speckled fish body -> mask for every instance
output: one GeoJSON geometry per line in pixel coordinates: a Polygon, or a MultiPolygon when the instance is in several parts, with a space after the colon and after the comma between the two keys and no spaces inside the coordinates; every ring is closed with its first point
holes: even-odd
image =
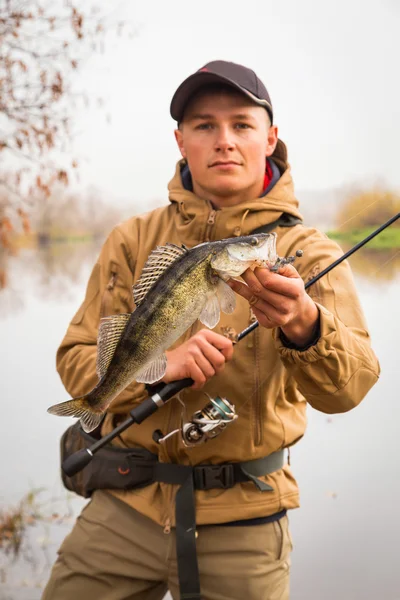
{"type": "Polygon", "coordinates": [[[132,288],[137,307],[132,314],[109,316],[101,320],[99,330],[97,368],[99,382],[91,392],[82,398],[76,398],[50,407],[48,411],[54,414],[80,417],[84,431],[90,431],[97,427],[111,402],[134,380],[146,383],[154,383],[163,377],[166,367],[165,351],[199,318],[202,323],[211,328],[215,327],[219,320],[221,310],[227,313],[233,312],[235,305],[235,294],[225,282],[231,276],[237,277],[249,267],[273,265],[276,260],[275,244],[276,234],[258,234],[201,244],[189,250],[169,244],[155,249],[148,259],[138,283],[132,288]]]}

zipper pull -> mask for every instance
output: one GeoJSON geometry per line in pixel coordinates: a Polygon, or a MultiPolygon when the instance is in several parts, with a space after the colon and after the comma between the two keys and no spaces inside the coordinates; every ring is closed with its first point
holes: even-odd
{"type": "Polygon", "coordinates": [[[117,274],[116,272],[112,272],[110,279],[107,285],[107,290],[112,291],[114,288],[117,276],[117,274]]]}
{"type": "Polygon", "coordinates": [[[171,523],[170,518],[167,518],[165,522],[165,525],[163,531],[164,534],[170,534],[171,530],[171,523]]]}
{"type": "Polygon", "coordinates": [[[209,214],[207,222],[209,225],[213,225],[215,222],[216,210],[211,210],[211,212],[209,214]]]}

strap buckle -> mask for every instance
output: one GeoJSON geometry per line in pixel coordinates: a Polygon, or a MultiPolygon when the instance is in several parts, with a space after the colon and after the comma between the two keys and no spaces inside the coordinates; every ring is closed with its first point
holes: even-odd
{"type": "Polygon", "coordinates": [[[233,464],[226,464],[224,465],[201,465],[194,467],[194,488],[200,490],[205,490],[213,488],[218,488],[227,489],[233,487],[235,484],[233,464]]]}

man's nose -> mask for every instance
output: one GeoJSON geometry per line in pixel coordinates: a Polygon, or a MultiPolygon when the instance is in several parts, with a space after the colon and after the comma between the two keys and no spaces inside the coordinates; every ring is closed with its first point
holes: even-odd
{"type": "Polygon", "coordinates": [[[220,127],[217,131],[217,135],[215,143],[215,149],[221,151],[226,151],[233,150],[235,146],[232,132],[230,130],[228,127],[220,127]]]}

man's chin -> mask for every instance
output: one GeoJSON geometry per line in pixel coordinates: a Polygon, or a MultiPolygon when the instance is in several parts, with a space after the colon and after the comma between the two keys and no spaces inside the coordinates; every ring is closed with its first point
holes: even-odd
{"type": "Polygon", "coordinates": [[[237,178],[219,177],[213,180],[211,186],[209,181],[206,186],[208,191],[218,196],[225,197],[238,193],[245,190],[247,186],[242,185],[238,182],[237,178]]]}

